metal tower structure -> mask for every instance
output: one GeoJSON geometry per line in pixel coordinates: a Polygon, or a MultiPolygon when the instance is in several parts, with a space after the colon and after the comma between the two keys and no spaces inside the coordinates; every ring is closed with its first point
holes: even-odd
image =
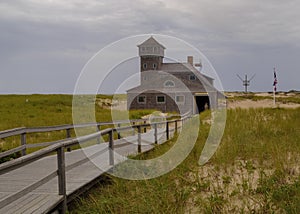
{"type": "Polygon", "coordinates": [[[254,74],[248,81],[248,77],[246,73],[245,75],[245,79],[242,79],[237,73],[237,77],[243,82],[243,86],[245,87],[245,93],[248,93],[248,88],[250,85],[250,81],[254,79],[252,78],[254,78],[256,74],[254,74]]]}

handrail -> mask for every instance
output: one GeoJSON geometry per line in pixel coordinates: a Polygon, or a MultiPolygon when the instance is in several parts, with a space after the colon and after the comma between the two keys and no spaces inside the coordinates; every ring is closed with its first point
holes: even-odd
{"type": "Polygon", "coordinates": [[[0,164],[0,175],[5,173],[10,170],[15,169],[16,166],[23,166],[43,157],[44,157],[56,151],[58,148],[71,146],[79,144],[81,142],[86,142],[86,141],[94,139],[100,136],[100,135],[104,135],[108,133],[111,129],[106,129],[101,131],[84,136],[72,139],[66,140],[63,141],[39,150],[37,151],[22,157],[0,164]]]}
{"type": "Polygon", "coordinates": [[[26,127],[19,127],[21,128],[17,128],[1,131],[0,132],[0,139],[1,139],[17,135],[19,135],[25,132],[26,131],[26,127]]]}
{"type": "Polygon", "coordinates": [[[163,122],[158,122],[150,124],[149,123],[145,124],[138,124],[130,126],[124,127],[113,128],[109,128],[90,134],[83,136],[82,136],[75,138],[68,139],[51,142],[45,142],[48,143],[52,143],[56,142],[56,143],[47,147],[22,157],[0,164],[0,176],[5,171],[16,165],[20,164],[24,165],[34,161],[37,158],[41,156],[43,157],[46,156],[55,151],[59,148],[64,147],[68,147],[72,146],[91,140],[98,138],[101,136],[108,134],[112,132],[120,131],[135,128],[144,127],[148,127],[153,125],[157,125],[173,123],[187,119],[185,118],[181,118],[183,119],[174,120],[163,122]]]}
{"type": "MultiPolygon", "coordinates": [[[[0,139],[3,139],[9,137],[21,135],[21,146],[0,153],[0,158],[6,157],[15,153],[21,151],[21,156],[26,155],[26,149],[29,148],[48,146],[57,142],[59,142],[62,140],[51,142],[39,143],[36,145],[33,144],[29,146],[26,146],[30,144],[26,144],[26,134],[35,133],[49,132],[56,131],[60,131],[65,130],[66,132],[66,139],[70,138],[71,137],[70,130],[73,129],[78,128],[82,128],[96,126],[98,130],[100,130],[100,126],[113,125],[117,125],[119,128],[121,124],[125,124],[132,123],[134,127],[137,122],[144,122],[145,124],[148,119],[136,119],[134,120],[121,120],[110,122],[87,123],[81,124],[67,124],[54,126],[32,127],[28,128],[24,127],[16,128],[8,130],[0,131],[0,139]]],[[[178,115],[174,115],[166,118],[170,118],[176,116],[180,116],[178,115]]]]}
{"type": "Polygon", "coordinates": [[[169,121],[153,123],[152,124],[148,123],[136,124],[132,126],[112,128],[108,128],[94,133],[79,137],[66,139],[32,153],[10,161],[0,164],[0,175],[1,175],[31,163],[55,152],[57,153],[57,171],[51,172],[50,174],[36,182],[18,192],[11,195],[0,201],[1,206],[4,206],[12,202],[13,198],[15,200],[44,184],[57,175],[58,177],[58,185],[59,195],[63,196],[61,207],[61,212],[64,213],[66,212],[66,205],[67,201],[66,196],[66,171],[73,167],[74,164],[70,166],[65,166],[65,148],[72,146],[98,138],[104,135],[109,135],[109,165],[114,166],[114,144],[113,133],[119,131],[128,129],[137,128],[138,130],[138,152],[141,152],[141,127],[148,127],[153,125],[155,128],[155,143],[157,143],[157,126],[162,124],[166,124],[166,139],[169,139],[169,123],[175,123],[175,130],[177,133],[177,125],[178,121],[184,122],[188,117],[178,119],[169,121]]]}
{"type": "MultiPolygon", "coordinates": [[[[0,139],[18,135],[25,133],[30,133],[45,132],[58,131],[75,128],[81,128],[93,126],[114,125],[122,124],[130,122],[130,123],[143,122],[149,120],[147,119],[136,119],[132,120],[119,120],[111,122],[100,122],[94,123],[74,124],[68,124],[52,126],[32,127],[22,127],[6,130],[0,131],[0,139]]],[[[165,118],[168,118],[166,119],[177,116],[181,117],[179,116],[181,115],[173,115],[165,118]]]]}

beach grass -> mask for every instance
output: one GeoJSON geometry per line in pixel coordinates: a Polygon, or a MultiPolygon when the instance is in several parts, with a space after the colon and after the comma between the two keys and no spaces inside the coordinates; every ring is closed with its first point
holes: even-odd
{"type": "MultiPolygon", "coordinates": [[[[85,196],[80,198],[70,206],[70,213],[198,213],[277,213],[300,213],[300,173],[299,169],[300,153],[300,132],[299,128],[300,120],[300,109],[277,109],[236,109],[228,110],[228,114],[225,132],[220,146],[211,160],[202,167],[197,164],[208,133],[210,126],[206,121],[211,113],[206,112],[200,116],[201,127],[196,145],[188,157],[174,170],[155,179],[134,181],[113,177],[109,175],[85,196]]],[[[168,141],[165,145],[160,146],[149,152],[139,156],[136,158],[149,159],[159,156],[170,149],[174,144],[176,139],[168,141]]]]}

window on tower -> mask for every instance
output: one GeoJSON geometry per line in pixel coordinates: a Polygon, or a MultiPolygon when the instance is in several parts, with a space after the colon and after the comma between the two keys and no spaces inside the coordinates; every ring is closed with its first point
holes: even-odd
{"type": "Polygon", "coordinates": [[[153,69],[156,69],[157,68],[157,64],[155,63],[153,63],[153,69]]]}
{"type": "Polygon", "coordinates": [[[147,69],[147,63],[144,63],[143,65],[143,69],[147,69]]]}

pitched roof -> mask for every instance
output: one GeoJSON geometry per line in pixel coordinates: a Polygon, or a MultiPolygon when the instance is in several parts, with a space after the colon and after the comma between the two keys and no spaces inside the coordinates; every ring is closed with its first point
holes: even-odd
{"type": "MultiPolygon", "coordinates": [[[[142,84],[136,87],[127,90],[128,93],[139,93],[144,91],[155,90],[163,92],[171,92],[175,90],[177,92],[186,92],[187,87],[191,93],[201,92],[216,91],[212,84],[211,86],[210,80],[214,79],[201,73],[189,63],[162,63],[162,69],[160,70],[153,71],[153,75],[161,76],[164,73],[174,74],[174,76],[177,76],[176,73],[188,73],[186,74],[192,73],[199,77],[200,82],[198,81],[191,81],[185,78],[181,79],[180,78],[180,82],[187,86],[183,87],[179,85],[175,82],[176,88],[169,87],[164,87],[164,82],[163,78],[148,80],[142,84]]],[[[172,79],[172,75],[168,78],[172,79]]]]}
{"type": "Polygon", "coordinates": [[[150,38],[149,38],[141,44],[139,45],[138,46],[138,47],[143,46],[154,46],[158,45],[164,49],[166,49],[166,48],[151,36],[150,38]]]}
{"type": "MultiPolygon", "coordinates": [[[[163,63],[161,69],[163,71],[168,73],[179,72],[192,72],[196,74],[199,74],[199,71],[193,66],[189,63],[163,63]]],[[[200,73],[201,76],[205,77],[205,78],[210,80],[214,80],[214,79],[208,76],[203,74],[204,73],[200,73]]]]}

